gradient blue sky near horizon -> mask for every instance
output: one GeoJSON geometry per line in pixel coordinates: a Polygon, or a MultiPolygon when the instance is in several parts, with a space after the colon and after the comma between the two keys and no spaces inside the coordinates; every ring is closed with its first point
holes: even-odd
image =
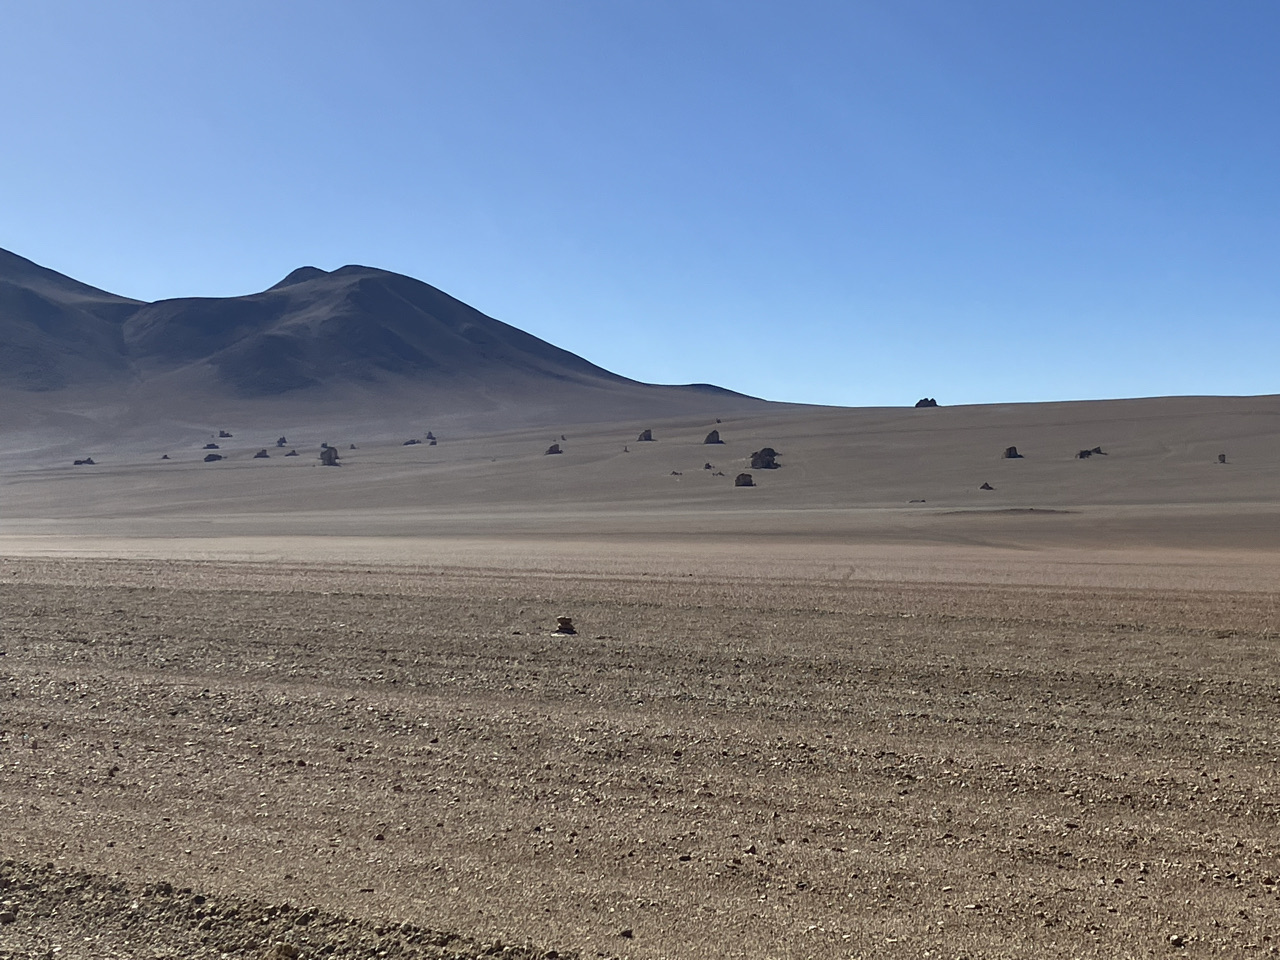
{"type": "Polygon", "coordinates": [[[707,381],[765,398],[845,405],[903,405],[928,395],[945,404],[1164,395],[1280,393],[1280,3],[1268,2],[957,0],[681,0],[212,0],[0,1],[0,246],[93,285],[139,299],[238,295],[264,289],[298,266],[362,263],[416,276],[499,318],[626,376],[654,382],[707,381]]]}

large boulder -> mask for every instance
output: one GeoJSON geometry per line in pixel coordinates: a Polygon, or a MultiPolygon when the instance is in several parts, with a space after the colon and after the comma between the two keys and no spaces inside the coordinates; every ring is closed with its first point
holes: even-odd
{"type": "Polygon", "coordinates": [[[776,450],[770,447],[765,447],[751,454],[751,465],[752,469],[776,469],[780,466],[776,459],[779,455],[776,450]]]}
{"type": "Polygon", "coordinates": [[[1010,459],[1018,459],[1023,458],[1015,446],[1011,446],[1006,448],[1003,454],[1003,458],[1010,459]]]}
{"type": "Polygon", "coordinates": [[[322,465],[327,466],[332,466],[339,465],[340,458],[337,449],[331,446],[326,445],[321,449],[320,460],[322,465]]]}
{"type": "Polygon", "coordinates": [[[649,442],[654,440],[651,429],[644,429],[640,434],[637,441],[649,442]]]}
{"type": "Polygon", "coordinates": [[[258,459],[269,458],[269,455],[266,449],[261,449],[253,455],[253,459],[258,459]]]}
{"type": "Polygon", "coordinates": [[[922,398],[916,402],[915,407],[920,408],[937,407],[938,404],[935,398],[922,398]]]}
{"type": "Polygon", "coordinates": [[[545,452],[545,455],[557,455],[564,453],[558,443],[552,443],[545,452]]]}
{"type": "Polygon", "coordinates": [[[748,473],[740,473],[735,478],[734,483],[735,487],[750,487],[754,486],[752,474],[748,473]]]}
{"type": "Polygon", "coordinates": [[[719,430],[712,429],[703,441],[704,444],[723,444],[724,441],[720,438],[719,430]]]}

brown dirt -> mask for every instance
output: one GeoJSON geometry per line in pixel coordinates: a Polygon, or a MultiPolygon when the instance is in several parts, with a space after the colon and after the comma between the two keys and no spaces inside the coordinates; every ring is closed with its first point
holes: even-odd
{"type": "Polygon", "coordinates": [[[1280,946],[1280,798],[1273,777],[1280,747],[1280,624],[1270,588],[1164,588],[1128,570],[1130,586],[982,581],[981,569],[911,580],[833,565],[798,569],[716,559],[702,571],[690,549],[687,566],[601,563],[567,552],[546,563],[329,564],[13,558],[0,561],[0,854],[14,861],[0,872],[16,918],[0,927],[0,955],[255,957],[299,925],[262,921],[272,903],[323,919],[292,941],[306,956],[419,949],[410,938],[426,928],[468,936],[444,949],[480,951],[496,941],[616,957],[1272,956],[1280,946]],[[154,897],[157,883],[188,891],[140,928],[92,920],[99,891],[119,915],[154,897]],[[222,906],[212,927],[191,929],[195,893],[222,906]],[[346,931],[401,938],[373,948],[337,938],[346,931]],[[558,615],[572,615],[578,637],[550,637],[558,615]]]}

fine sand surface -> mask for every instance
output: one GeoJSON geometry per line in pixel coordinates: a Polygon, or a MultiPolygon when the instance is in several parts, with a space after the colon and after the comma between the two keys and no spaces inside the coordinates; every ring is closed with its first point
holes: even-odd
{"type": "Polygon", "coordinates": [[[1280,619],[1275,588],[1280,579],[1280,399],[1263,397],[900,410],[771,409],[768,413],[589,423],[437,427],[351,419],[289,437],[302,456],[283,459],[272,441],[286,429],[259,420],[119,431],[88,467],[72,467],[56,438],[9,431],[0,491],[0,957],[375,956],[505,956],[732,957],[1268,956],[1280,952],[1280,619]],[[779,450],[780,470],[749,470],[748,455],[766,445],[779,450]],[[221,427],[226,461],[205,465],[201,446],[221,427]],[[316,464],[321,439],[340,449],[342,467],[316,464]],[[557,616],[572,616],[578,634],[553,637],[557,616]],[[402,446],[432,428],[440,443],[402,446]],[[732,487],[745,469],[759,486],[732,487]],[[726,444],[700,443],[714,426],[726,444]]]}

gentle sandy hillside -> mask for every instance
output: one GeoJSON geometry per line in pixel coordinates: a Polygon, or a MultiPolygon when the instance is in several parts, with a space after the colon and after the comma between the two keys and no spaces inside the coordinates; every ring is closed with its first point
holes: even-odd
{"type": "Polygon", "coordinates": [[[114,522],[111,531],[195,532],[214,523],[222,533],[469,534],[607,532],[664,535],[735,533],[975,543],[1062,541],[1268,547],[1276,542],[1275,483],[1280,474],[1280,397],[1190,398],[924,409],[791,408],[766,416],[688,417],[531,427],[497,432],[433,427],[426,417],[387,440],[386,423],[335,420],[330,429],[287,430],[288,449],[276,448],[277,424],[225,422],[232,438],[164,435],[116,449],[85,448],[97,465],[76,467],[67,462],[10,463],[0,476],[9,533],[40,520],[114,522]],[[778,470],[751,470],[749,456],[767,445],[779,451],[778,470]],[[322,468],[317,459],[322,441],[339,448],[341,467],[322,468]],[[203,463],[205,442],[218,442],[222,463],[203,463]],[[734,476],[750,471],[757,487],[735,488],[734,476]],[[723,444],[703,444],[709,430],[719,429],[723,444]],[[1078,460],[1077,451],[1096,447],[1106,453],[1078,460]],[[1012,461],[1001,454],[1015,444],[1024,457],[1012,461]],[[430,428],[439,444],[403,442],[424,437],[430,428]],[[645,427],[653,430],[652,443],[636,439],[645,427]],[[554,442],[564,453],[545,455],[554,442]]]}

